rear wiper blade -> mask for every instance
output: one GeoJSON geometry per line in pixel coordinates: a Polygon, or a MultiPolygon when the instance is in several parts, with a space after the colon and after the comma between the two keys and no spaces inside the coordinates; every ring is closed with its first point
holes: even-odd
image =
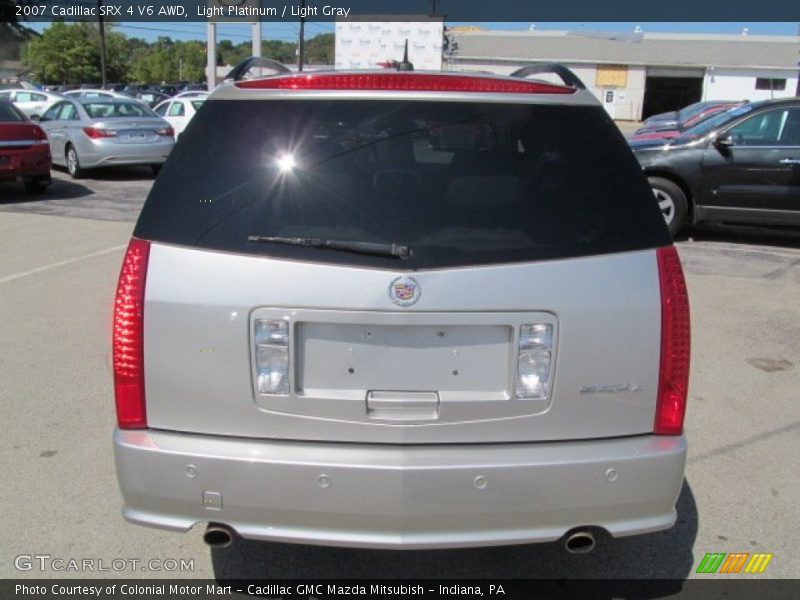
{"type": "Polygon", "coordinates": [[[247,238],[250,242],[265,242],[307,247],[322,248],[372,255],[393,257],[405,260],[411,257],[412,251],[408,246],[403,245],[353,241],[328,240],[317,238],[285,237],[259,236],[254,235],[247,238]]]}

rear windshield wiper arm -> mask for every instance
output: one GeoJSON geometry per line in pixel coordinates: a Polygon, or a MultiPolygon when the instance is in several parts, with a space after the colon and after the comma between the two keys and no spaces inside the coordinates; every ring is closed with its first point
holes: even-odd
{"type": "Polygon", "coordinates": [[[410,247],[403,245],[378,243],[355,241],[328,240],[317,238],[285,237],[258,236],[254,235],[247,238],[250,242],[264,242],[336,250],[372,255],[394,257],[404,260],[409,258],[412,253],[410,247]]]}

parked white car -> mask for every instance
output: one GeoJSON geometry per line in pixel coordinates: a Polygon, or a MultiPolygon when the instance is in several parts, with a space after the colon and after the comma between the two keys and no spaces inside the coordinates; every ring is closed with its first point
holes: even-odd
{"type": "Polygon", "coordinates": [[[205,99],[209,96],[209,92],[201,90],[191,90],[176,94],[173,98],[201,98],[205,99]]]}
{"type": "Polygon", "coordinates": [[[30,118],[35,115],[40,116],[59,100],[63,100],[63,96],[56,94],[37,90],[25,89],[12,89],[0,91],[0,100],[4,99],[12,102],[30,118]]]}
{"type": "Polygon", "coordinates": [[[205,101],[208,94],[204,96],[175,97],[164,101],[157,105],[154,110],[157,114],[170,123],[175,132],[175,140],[180,135],[205,101]]]}

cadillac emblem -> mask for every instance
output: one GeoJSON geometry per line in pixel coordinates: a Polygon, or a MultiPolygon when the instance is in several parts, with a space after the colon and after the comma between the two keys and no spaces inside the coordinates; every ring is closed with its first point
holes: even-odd
{"type": "Polygon", "coordinates": [[[414,278],[403,276],[394,279],[389,286],[389,295],[391,300],[397,305],[405,307],[413,305],[419,300],[421,293],[421,288],[419,284],[414,278]]]}

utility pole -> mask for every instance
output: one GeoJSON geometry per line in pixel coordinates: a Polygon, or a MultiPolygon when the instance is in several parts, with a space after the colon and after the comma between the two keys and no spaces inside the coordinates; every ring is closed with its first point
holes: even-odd
{"type": "Polygon", "coordinates": [[[101,87],[103,88],[107,85],[106,64],[106,47],[103,14],[102,15],[103,0],[97,0],[99,25],[100,43],[101,82],[101,87]]]}
{"type": "Polygon", "coordinates": [[[304,61],[304,41],[305,7],[306,5],[305,0],[302,0],[301,5],[301,13],[299,35],[298,60],[298,71],[303,71],[304,61]]]}

